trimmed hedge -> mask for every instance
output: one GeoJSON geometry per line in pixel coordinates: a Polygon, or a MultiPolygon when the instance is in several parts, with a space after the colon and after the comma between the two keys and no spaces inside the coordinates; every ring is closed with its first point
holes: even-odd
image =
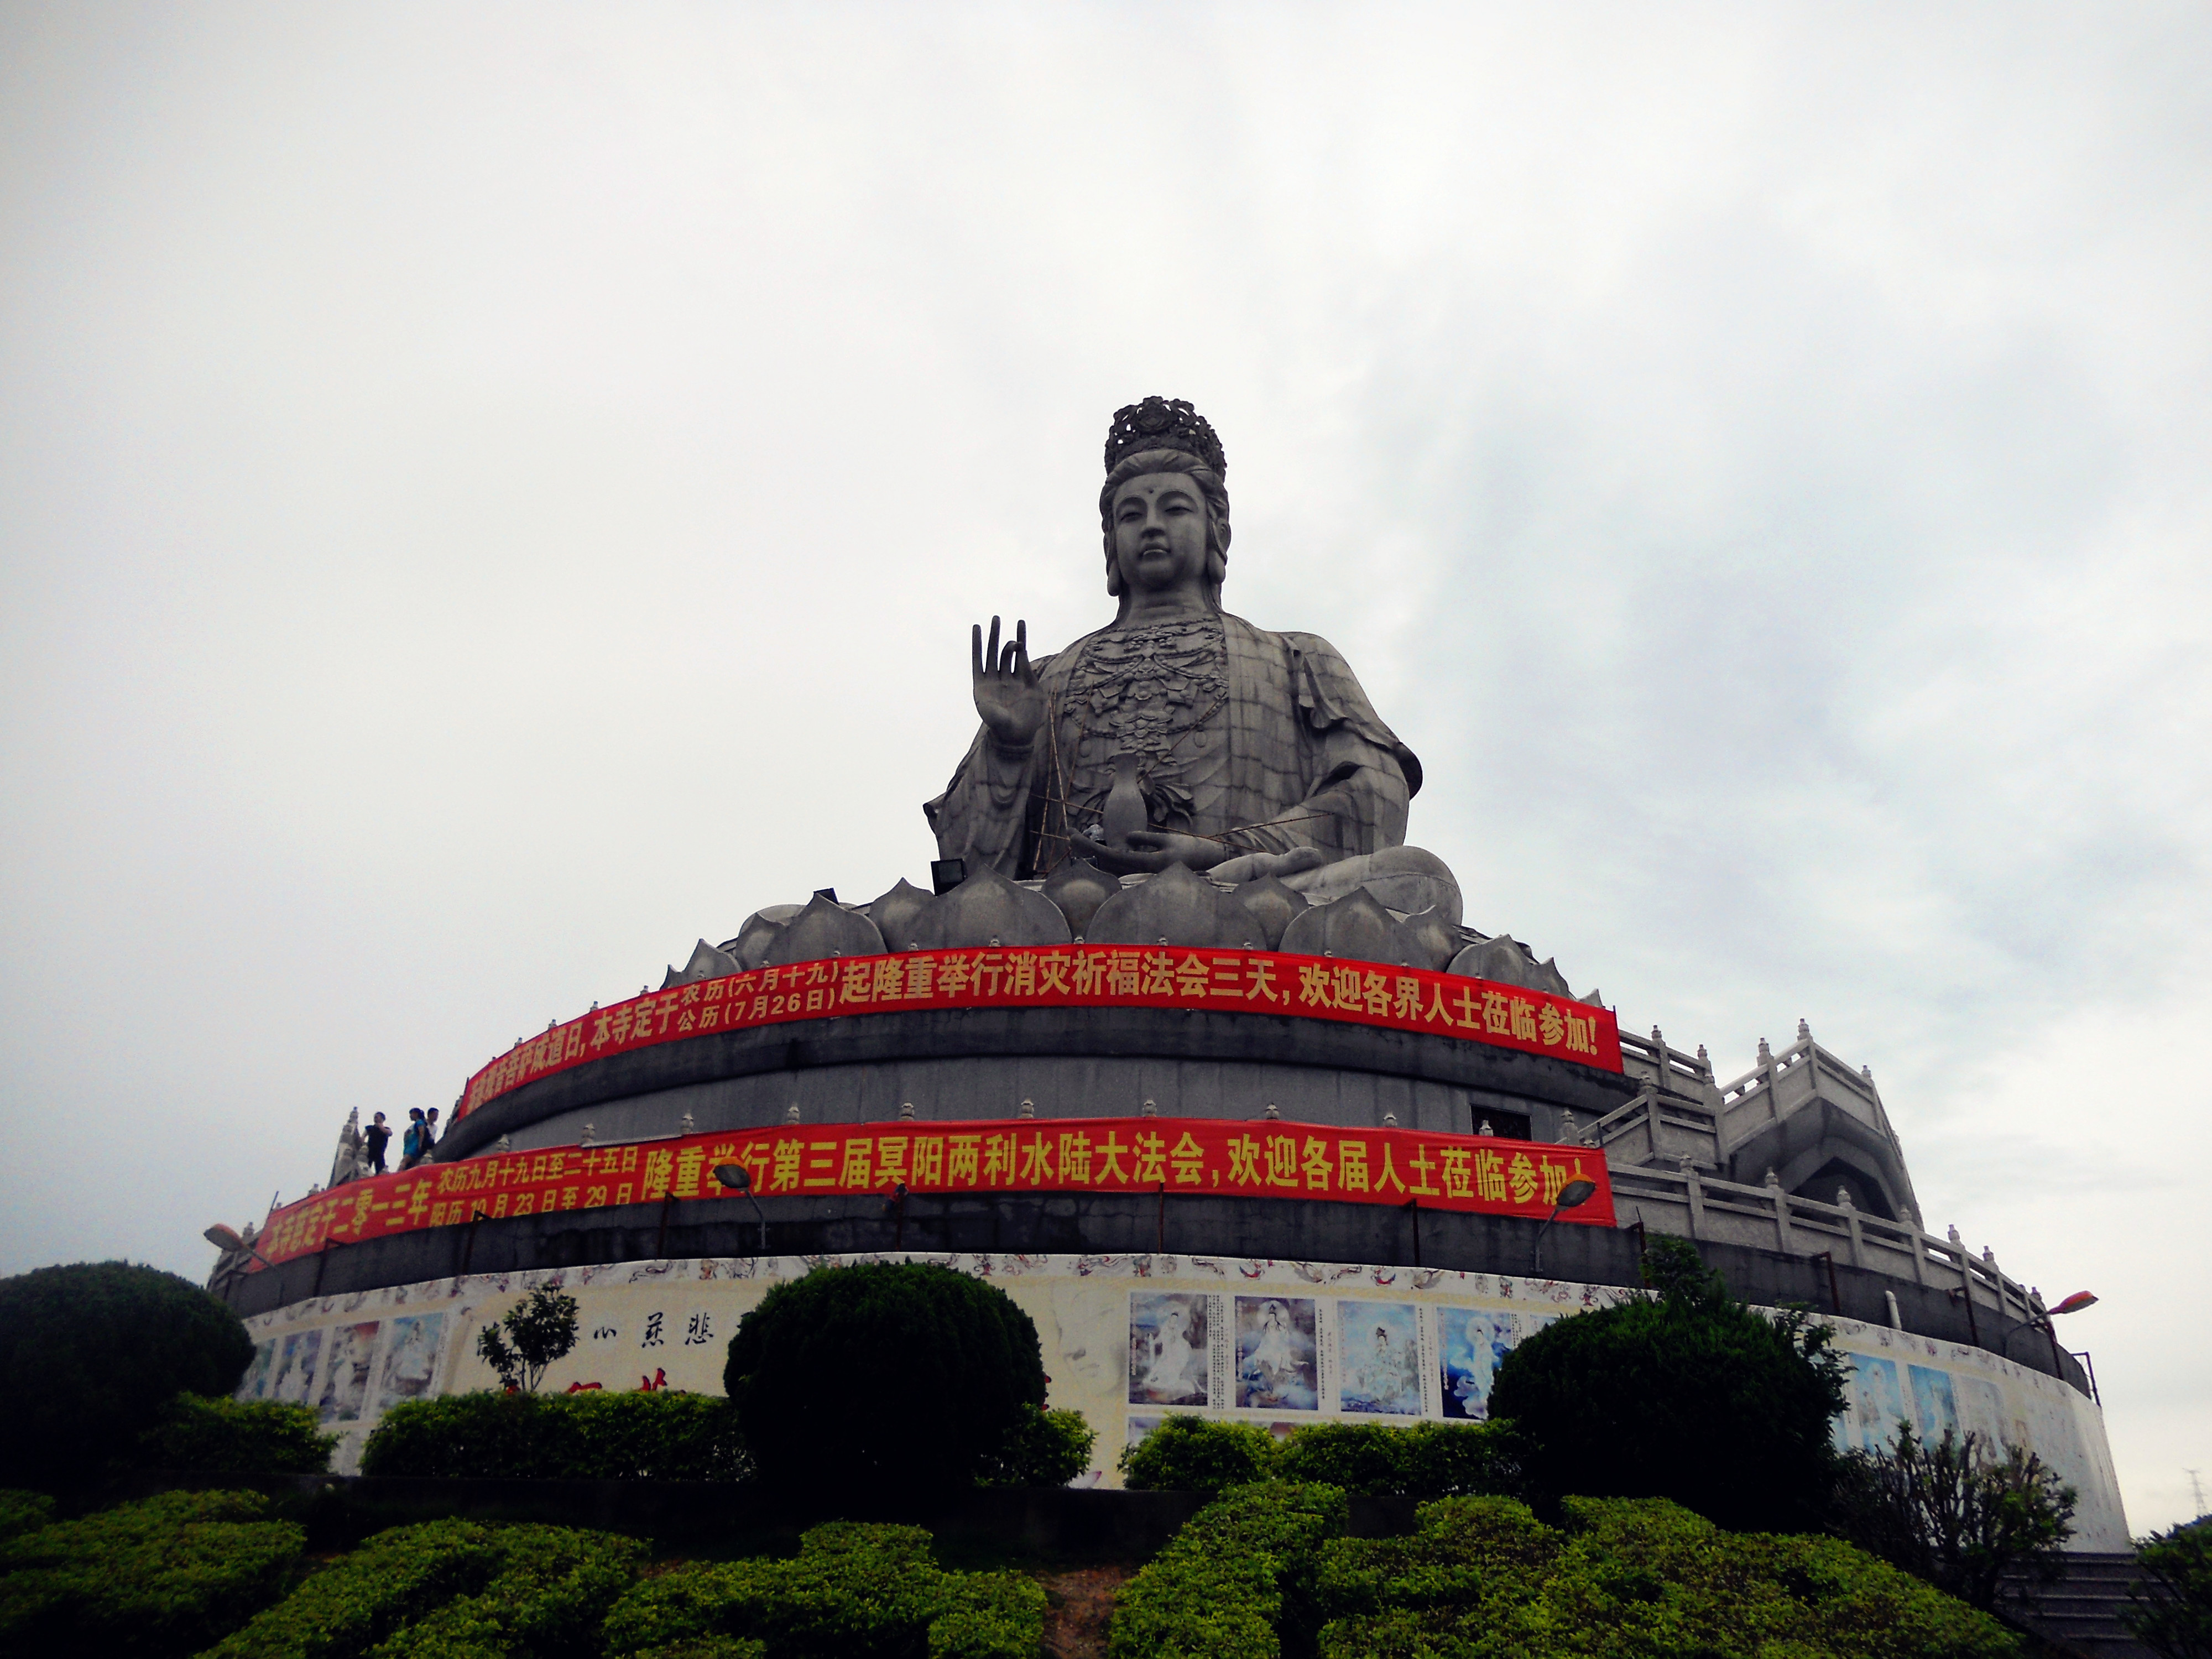
{"type": "Polygon", "coordinates": [[[1273,1477],[1287,1481],[1329,1484],[1361,1495],[1432,1498],[1475,1494],[1512,1495],[1521,1492],[1524,1478],[1522,1441],[1510,1423],[1499,1421],[1460,1425],[1424,1422],[1403,1427],[1355,1423],[1318,1424],[1295,1431],[1275,1451],[1273,1477]]]}
{"type": "Polygon", "coordinates": [[[509,1655],[558,1656],[597,1653],[599,1627],[605,1613],[634,1580],[645,1547],[635,1539],[541,1525],[485,1525],[447,1519],[377,1534],[210,1651],[204,1659],[356,1659],[374,1649],[379,1659],[504,1659],[509,1655]]]}
{"type": "Polygon", "coordinates": [[[1006,1293],[987,1281],[932,1264],[908,1262],[825,1267],[773,1287],[741,1322],[729,1346],[724,1381],[763,1481],[793,1495],[844,1494],[899,1486],[966,1486],[983,1473],[1019,1427],[1023,1406],[1043,1406],[1047,1387],[1035,1323],[1006,1293]]]}
{"type": "Polygon", "coordinates": [[[19,1490],[0,1489],[0,1541],[44,1527],[52,1522],[55,1505],[53,1498],[47,1494],[19,1490]]]}
{"type": "Polygon", "coordinates": [[[1059,1486],[1066,1485],[1087,1470],[1097,1436],[1079,1412],[1073,1410],[1044,1411],[1036,1406],[1024,1404],[1015,1428],[1002,1449],[983,1465],[978,1484],[999,1486],[1059,1486]]]}
{"type": "Polygon", "coordinates": [[[1523,1504],[1503,1498],[1462,1498],[1424,1504],[1412,1538],[1334,1540],[1325,1547],[1318,1589],[1320,1659],[1468,1659],[1509,1653],[1517,1659],[1644,1659],[1661,1655],[1757,1655],[1790,1659],[2010,1659],[2021,1651],[2017,1639],[1993,1620],[1838,1540],[1818,1537],[1729,1534],[1669,1501],[1565,1498],[1565,1532],[1543,1526],[1523,1504]]]}
{"type": "Polygon", "coordinates": [[[1421,1423],[1403,1427],[1364,1424],[1318,1424],[1297,1430],[1279,1443],[1256,1425],[1178,1413],[1166,1418],[1119,1460],[1130,1489],[1181,1490],[1214,1495],[1231,1486],[1263,1480],[1333,1486],[1363,1495],[1437,1498],[1474,1493],[1518,1493],[1524,1481],[1522,1443],[1511,1425],[1501,1422],[1461,1425],[1421,1423]]]}
{"type": "Polygon", "coordinates": [[[400,1403],[388,1411],[364,1448],[362,1467],[364,1474],[520,1479],[741,1480],[750,1472],[733,1413],[724,1399],[696,1394],[586,1391],[562,1396],[480,1392],[400,1403]]]}
{"type": "Polygon", "coordinates": [[[1131,1489],[1186,1491],[1212,1496],[1229,1488],[1268,1479],[1276,1456],[1275,1443],[1267,1431],[1251,1424],[1210,1419],[1187,1413],[1167,1415],[1136,1444],[1125,1449],[1118,1461],[1126,1486],[1131,1489]]]}
{"type": "Polygon", "coordinates": [[[193,1654],[283,1595],[302,1560],[306,1536],[296,1524],[266,1520],[267,1499],[246,1492],[172,1492],[85,1517],[20,1532],[0,1546],[0,1650],[21,1653],[46,1652],[160,1656],[193,1654]]]}
{"type": "Polygon", "coordinates": [[[141,1437],[141,1461],[159,1468],[236,1475],[325,1473],[339,1437],[319,1433],[318,1413],[310,1407],[264,1401],[244,1401],[181,1394],[171,1402],[161,1420],[141,1437]]]}
{"type": "Polygon", "coordinates": [[[604,1623],[605,1651],[611,1656],[657,1656],[739,1650],[695,1648],[703,1642],[761,1643],[777,1659],[903,1659],[925,1653],[932,1659],[1032,1659],[1042,1637],[1046,1595],[1032,1580],[1016,1573],[950,1573],[938,1569],[930,1554],[931,1535],[921,1528],[837,1522],[817,1527],[803,1535],[798,1558],[684,1566],[639,1583],[614,1607],[604,1623]]]}
{"type": "Polygon", "coordinates": [[[1108,1649],[1113,1659],[1151,1659],[1164,1654],[1188,1659],[1273,1659],[1282,1650],[1282,1631],[1310,1630],[1316,1621],[1314,1597],[1323,1547],[1346,1522],[1346,1496],[1335,1487],[1265,1482],[1232,1487],[1194,1516],[1161,1553],[1118,1591],[1108,1649]]]}
{"type": "Polygon", "coordinates": [[[112,1261],[54,1267],[0,1280],[0,1486],[58,1491],[102,1469],[120,1449],[130,1449],[179,1392],[212,1396],[234,1393],[254,1350],[238,1316],[207,1291],[172,1273],[112,1261]]]}

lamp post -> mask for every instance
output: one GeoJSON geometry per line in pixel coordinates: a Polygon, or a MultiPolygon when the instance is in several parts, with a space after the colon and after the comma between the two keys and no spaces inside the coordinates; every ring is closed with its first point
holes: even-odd
{"type": "Polygon", "coordinates": [[[2100,1298],[2092,1292],[2078,1291],[2067,1297],[2058,1304],[2026,1319],[2014,1322],[2001,1339],[2000,1353],[2008,1358],[2010,1337],[2022,1328],[2038,1328],[2045,1333],[2052,1346],[2054,1370],[2060,1369],[2059,1349],[2052,1321],[2057,1316],[2079,1312],[2096,1304],[2100,1298]]]}
{"type": "Polygon", "coordinates": [[[1541,1249],[1545,1234],[1563,1212],[1578,1207],[1588,1201],[1596,1192],[1595,1182],[1583,1177],[1568,1183],[1559,1193],[1554,1209],[1540,1227],[1535,1241],[1531,1271],[1531,1278],[1540,1273],[1541,1249]]]}
{"type": "Polygon", "coordinates": [[[223,1224],[216,1224],[204,1230],[204,1238],[228,1254],[241,1252],[251,1255],[268,1268],[275,1266],[255,1247],[245,1240],[238,1231],[223,1224]]]}
{"type": "Polygon", "coordinates": [[[740,1164],[724,1164],[714,1166],[713,1173],[717,1182],[726,1189],[745,1194],[754,1208],[759,1223],[759,1253],[764,1257],[768,1252],[768,1224],[752,1188],[752,1179],[749,1170],[740,1164]]]}

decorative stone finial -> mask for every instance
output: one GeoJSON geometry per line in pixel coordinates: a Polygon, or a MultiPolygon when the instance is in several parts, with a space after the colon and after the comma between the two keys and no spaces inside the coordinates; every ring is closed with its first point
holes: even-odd
{"type": "Polygon", "coordinates": [[[687,1136],[696,1133],[696,1121],[693,1114],[687,1110],[681,1117],[681,1133],[687,1136]]]}
{"type": "Polygon", "coordinates": [[[1665,1045],[1662,1033],[1661,1028],[1656,1024],[1651,1029],[1651,1039],[1654,1044],[1663,1051],[1665,1045]]]}
{"type": "Polygon", "coordinates": [[[1838,1208],[1849,1210],[1856,1206],[1847,1187],[1839,1186],[1837,1191],[1836,1204],[1838,1208]]]}
{"type": "Polygon", "coordinates": [[[1275,1103],[1270,1102],[1266,1106],[1264,1115],[1267,1120],[1276,1121],[1279,1119],[1280,1114],[1275,1103]]]}
{"type": "Polygon", "coordinates": [[[1764,1183],[1768,1187],[1779,1188],[1779,1182],[1778,1171],[1774,1167],[1770,1165],[1765,1172],[1764,1183]]]}
{"type": "Polygon", "coordinates": [[[916,1115],[916,1109],[914,1103],[909,1101],[902,1103],[899,1110],[899,1117],[902,1120],[914,1120],[916,1115]]]}
{"type": "Polygon", "coordinates": [[[1800,1042],[1809,1041],[1811,1035],[1808,1023],[1802,1016],[1797,1024],[1797,1037],[1800,1042]]]}
{"type": "Polygon", "coordinates": [[[1492,1136],[1494,1133],[1491,1121],[1486,1118],[1480,1121],[1477,1133],[1479,1136],[1488,1137],[1492,1136]]]}
{"type": "Polygon", "coordinates": [[[1771,1055],[1769,1043],[1765,1038],[1762,1037],[1759,1040],[1757,1050],[1759,1060],[1763,1065],[1771,1062],[1771,1055]]]}
{"type": "Polygon", "coordinates": [[[1395,1113],[1386,1111],[1383,1116],[1383,1122],[1386,1127],[1396,1127],[1397,1121],[1395,1113]]]}
{"type": "Polygon", "coordinates": [[[1577,1137],[1577,1124],[1571,1109],[1562,1112],[1561,1128],[1563,1139],[1566,1143],[1572,1143],[1577,1137]]]}
{"type": "Polygon", "coordinates": [[[798,1103],[793,1103],[786,1109],[785,1121],[795,1123],[801,1121],[801,1110],[798,1103]]]}
{"type": "Polygon", "coordinates": [[[495,1144],[495,1151],[501,1154],[506,1154],[513,1151],[509,1134],[502,1133],[495,1144]]]}
{"type": "Polygon", "coordinates": [[[1033,1119],[1036,1114],[1032,1099],[1024,1098],[1019,1104],[1018,1116],[1022,1119],[1033,1119]]]}
{"type": "Polygon", "coordinates": [[[1861,1070],[1863,1079],[1871,1085],[1873,1080],[1870,1066],[1863,1064],[1861,1070]]]}
{"type": "Polygon", "coordinates": [[[590,1146],[595,1144],[595,1124],[587,1121],[583,1126],[580,1145],[586,1146],[590,1146]]]}
{"type": "Polygon", "coordinates": [[[1948,1241],[1954,1246],[1962,1245],[1963,1242],[1958,1227],[1954,1224],[1948,1226],[1948,1241]]]}
{"type": "Polygon", "coordinates": [[[1140,1115],[1146,1118],[1153,1118],[1158,1116],[1157,1103],[1152,1099],[1146,1098],[1142,1102],[1140,1115]]]}
{"type": "Polygon", "coordinates": [[[1706,1045],[1701,1042],[1697,1048],[1697,1057],[1701,1065],[1710,1070],[1710,1058],[1706,1045]]]}

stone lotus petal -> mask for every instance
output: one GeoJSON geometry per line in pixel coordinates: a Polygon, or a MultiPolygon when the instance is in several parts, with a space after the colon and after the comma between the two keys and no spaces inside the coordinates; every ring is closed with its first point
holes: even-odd
{"type": "Polygon", "coordinates": [[[1056,905],[1040,893],[1023,888],[985,866],[946,893],[934,898],[913,927],[913,949],[936,949],[982,946],[1043,946],[1071,943],[1073,935],[1066,919],[1056,905]]]}
{"type": "Polygon", "coordinates": [[[662,990],[673,986],[720,977],[739,971],[736,958],[700,938],[684,969],[668,968],[662,990]]]}
{"type": "Polygon", "coordinates": [[[783,930],[767,953],[763,965],[776,966],[846,956],[882,955],[885,950],[882,935],[868,917],[818,894],[783,930]]]}
{"type": "Polygon", "coordinates": [[[1256,919],[1262,930],[1261,949],[1278,950],[1285,931],[1296,916],[1310,907],[1308,898],[1275,877],[1268,876],[1246,882],[1236,888],[1232,897],[1256,919]]]}
{"type": "Polygon", "coordinates": [[[1457,883],[1445,862],[1431,852],[1414,847],[1386,848],[1370,855],[1343,859],[1284,878],[1286,884],[1316,904],[1336,901],[1354,889],[1364,887],[1387,908],[1406,915],[1435,907],[1454,927],[1462,921],[1462,897],[1457,883]]]}
{"type": "Polygon", "coordinates": [[[933,895],[915,887],[902,878],[896,885],[875,900],[867,908],[867,915],[880,933],[887,951],[903,951],[913,948],[914,932],[921,917],[933,902],[933,895]]]}
{"type": "Polygon", "coordinates": [[[1084,859],[1073,859],[1061,863],[1042,885],[1042,895],[1056,905],[1066,920],[1073,936],[1087,938],[1089,926],[1101,906],[1121,890],[1118,878],[1084,859]]]}
{"type": "Polygon", "coordinates": [[[747,918],[735,939],[726,943],[722,948],[736,958],[742,970],[757,969],[765,964],[768,954],[788,923],[800,915],[805,907],[794,903],[764,907],[747,918]]]}
{"type": "Polygon", "coordinates": [[[1184,865],[1178,863],[1121,890],[1101,906],[1085,934],[1086,943],[1155,945],[1164,941],[1176,947],[1243,946],[1249,939],[1256,945],[1263,932],[1256,916],[1184,865]]]}
{"type": "Polygon", "coordinates": [[[1411,964],[1431,971],[1442,970],[1463,947],[1464,942],[1460,928],[1447,920],[1441,908],[1432,908],[1406,916],[1401,924],[1416,946],[1411,964]]]}
{"type": "Polygon", "coordinates": [[[1412,965],[1417,947],[1408,931],[1364,887],[1328,904],[1314,906],[1295,917],[1285,932],[1280,948],[1289,953],[1332,957],[1394,965],[1412,965]]]}
{"type": "Polygon", "coordinates": [[[1467,947],[1452,958],[1449,972],[1572,998],[1568,984],[1551,960],[1539,965],[1522,945],[1505,934],[1467,947]]]}

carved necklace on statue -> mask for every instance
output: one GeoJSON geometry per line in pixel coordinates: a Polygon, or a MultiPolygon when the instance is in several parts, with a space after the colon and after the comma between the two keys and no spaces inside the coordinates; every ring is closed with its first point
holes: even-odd
{"type": "Polygon", "coordinates": [[[1208,615],[1107,631],[1086,641],[1061,693],[1071,817],[1079,823],[1095,817],[1113,784],[1115,757],[1135,755],[1150,823],[1156,828],[1188,828],[1194,804],[1194,791],[1212,778],[1225,747],[1212,727],[1228,692],[1225,641],[1219,617],[1208,615]]]}

